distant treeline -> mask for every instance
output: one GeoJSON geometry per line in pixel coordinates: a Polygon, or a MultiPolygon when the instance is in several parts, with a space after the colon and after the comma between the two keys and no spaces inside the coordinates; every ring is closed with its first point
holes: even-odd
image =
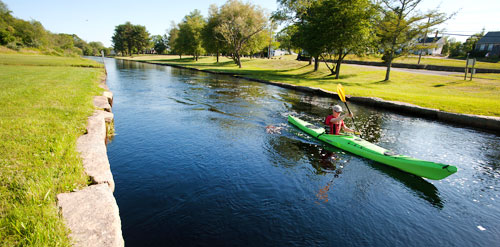
{"type": "Polygon", "coordinates": [[[108,55],[112,49],[104,47],[101,42],[87,42],[83,40],[75,34],[56,34],[46,30],[40,22],[33,20],[27,21],[13,17],[6,4],[0,0],[0,44],[14,50],[18,50],[25,48],[35,49],[45,54],[64,56],[79,55],[100,55],[101,50],[104,51],[105,55],[108,55]]]}

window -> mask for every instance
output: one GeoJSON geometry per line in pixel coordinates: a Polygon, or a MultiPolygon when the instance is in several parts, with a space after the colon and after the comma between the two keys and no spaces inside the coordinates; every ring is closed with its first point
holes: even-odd
{"type": "Polygon", "coordinates": [[[481,52],[483,50],[485,50],[485,44],[481,44],[480,47],[481,52]]]}
{"type": "Polygon", "coordinates": [[[493,44],[489,44],[488,47],[488,51],[492,51],[493,47],[493,44]]]}

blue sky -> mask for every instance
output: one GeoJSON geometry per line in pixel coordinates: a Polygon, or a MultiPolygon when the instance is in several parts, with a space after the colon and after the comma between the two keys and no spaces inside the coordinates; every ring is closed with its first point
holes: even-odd
{"type": "MultiPolygon", "coordinates": [[[[46,0],[42,1],[32,0],[2,0],[12,12],[14,16],[27,20],[33,19],[41,22],[47,30],[56,33],[74,33],[88,42],[93,41],[100,41],[106,46],[111,46],[111,39],[115,26],[129,21],[134,24],[144,25],[151,34],[164,34],[173,21],[177,23],[181,21],[183,17],[193,10],[198,8],[205,17],[210,4],[223,5],[227,0],[187,0],[183,1],[161,0],[144,0],[140,1],[122,0],[97,0],[78,1],[46,0]]],[[[488,31],[500,31],[500,0],[445,0],[439,1],[423,0],[420,7],[421,10],[433,9],[439,6],[439,11],[450,14],[454,12],[458,12],[456,16],[440,27],[446,29],[448,33],[461,34],[470,34],[481,31],[483,27],[488,31]]],[[[251,2],[264,8],[270,13],[277,8],[276,0],[252,0],[251,2]]],[[[465,37],[456,36],[456,40],[464,40],[465,37]]]]}

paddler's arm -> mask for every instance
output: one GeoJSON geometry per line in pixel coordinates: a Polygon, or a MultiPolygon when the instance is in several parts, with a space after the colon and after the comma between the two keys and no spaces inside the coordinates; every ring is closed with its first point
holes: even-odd
{"type": "Polygon", "coordinates": [[[344,125],[343,126],[343,130],[344,132],[355,133],[356,131],[351,129],[344,125]]]}
{"type": "Polygon", "coordinates": [[[336,123],[334,124],[338,123],[346,118],[347,116],[352,117],[353,117],[352,113],[348,113],[350,114],[339,115],[339,117],[330,119],[330,124],[332,123],[336,123]]]}

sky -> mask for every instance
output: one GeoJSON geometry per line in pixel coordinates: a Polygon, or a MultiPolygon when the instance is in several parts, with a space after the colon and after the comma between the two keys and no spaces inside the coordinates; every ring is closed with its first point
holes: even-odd
{"type": "MultiPolygon", "coordinates": [[[[207,17],[209,5],[214,4],[221,7],[227,0],[141,0],[137,1],[125,0],[88,0],[84,1],[60,0],[2,0],[12,12],[13,16],[26,20],[39,20],[45,28],[54,33],[76,34],[87,42],[99,41],[108,47],[112,46],[111,39],[115,26],[122,24],[129,21],[133,24],[145,26],[149,33],[153,35],[163,35],[171,26],[172,22],[179,23],[185,16],[195,9],[200,10],[203,16],[207,17]]],[[[421,11],[436,9],[449,15],[455,13],[454,17],[438,28],[452,34],[466,34],[470,35],[479,32],[484,28],[487,31],[500,31],[500,0],[477,0],[473,1],[467,0],[423,0],[419,6],[421,11]]],[[[250,2],[263,8],[269,13],[277,9],[277,4],[275,0],[251,0],[250,2]]],[[[457,40],[463,41],[468,37],[462,36],[450,36],[457,40]]]]}

